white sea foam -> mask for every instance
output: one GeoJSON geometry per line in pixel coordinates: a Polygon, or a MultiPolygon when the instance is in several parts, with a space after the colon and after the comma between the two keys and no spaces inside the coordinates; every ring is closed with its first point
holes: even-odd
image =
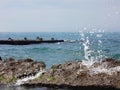
{"type": "Polygon", "coordinates": [[[80,40],[64,40],[64,42],[74,43],[75,42],[80,42],[80,40]]]}
{"type": "Polygon", "coordinates": [[[89,68],[97,61],[93,60],[83,60],[82,63],[84,65],[88,68],[89,68]]]}
{"type": "Polygon", "coordinates": [[[23,84],[27,81],[32,80],[39,77],[41,74],[45,72],[44,70],[40,70],[35,76],[29,76],[22,79],[18,79],[15,84],[15,86],[18,86],[23,84]]]}
{"type": "MultiPolygon", "coordinates": [[[[83,59],[82,64],[86,66],[88,70],[88,74],[92,75],[90,76],[98,74],[103,73],[110,75],[117,74],[117,72],[120,72],[120,66],[112,67],[107,67],[110,65],[107,65],[111,63],[106,62],[102,63],[104,62],[100,63],[100,61],[95,61],[93,60],[94,61],[89,60],[89,61],[84,60],[83,59]],[[94,66],[95,62],[97,63],[97,62],[100,64],[98,66],[94,66]]],[[[84,70],[79,70],[82,71],[84,70]]]]}
{"type": "Polygon", "coordinates": [[[103,73],[110,75],[114,74],[112,73],[118,73],[116,72],[120,71],[120,66],[115,67],[111,68],[105,67],[102,65],[101,65],[97,67],[89,68],[90,73],[89,71],[90,75],[96,74],[103,73]]]}
{"type": "Polygon", "coordinates": [[[60,45],[62,43],[58,42],[57,44],[60,45]]]}

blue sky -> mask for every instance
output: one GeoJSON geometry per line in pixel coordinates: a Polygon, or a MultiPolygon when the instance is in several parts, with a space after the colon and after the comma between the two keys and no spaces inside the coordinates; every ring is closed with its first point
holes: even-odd
{"type": "Polygon", "coordinates": [[[0,31],[3,32],[47,32],[54,31],[58,32],[62,31],[61,32],[67,31],[66,32],[70,31],[89,30],[99,30],[99,29],[107,31],[120,31],[120,0],[1,0],[0,3],[0,31]]]}

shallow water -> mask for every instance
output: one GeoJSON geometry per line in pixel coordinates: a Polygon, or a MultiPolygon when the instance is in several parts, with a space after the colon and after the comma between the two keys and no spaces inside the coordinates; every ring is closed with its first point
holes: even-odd
{"type": "Polygon", "coordinates": [[[53,88],[41,87],[31,87],[17,86],[12,86],[0,85],[0,90],[73,90],[71,89],[65,89],[55,88],[57,89],[53,88]]]}

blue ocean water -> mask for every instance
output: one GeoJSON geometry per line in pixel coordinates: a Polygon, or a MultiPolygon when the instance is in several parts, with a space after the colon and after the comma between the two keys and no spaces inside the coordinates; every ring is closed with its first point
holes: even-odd
{"type": "MultiPolygon", "coordinates": [[[[61,39],[65,40],[65,42],[57,43],[52,43],[46,44],[48,43],[40,44],[22,45],[0,45],[0,55],[3,59],[10,58],[10,57],[16,59],[16,60],[20,59],[31,58],[34,60],[38,61],[42,61],[46,63],[47,68],[50,68],[53,64],[57,64],[66,62],[67,61],[86,60],[85,56],[85,52],[89,52],[90,53],[87,57],[89,58],[94,57],[93,59],[99,59],[102,57],[103,59],[106,58],[112,58],[116,60],[120,60],[120,31],[119,33],[117,32],[82,32],[47,32],[24,32],[20,33],[12,32],[1,32],[0,35],[0,40],[7,39],[10,37],[14,39],[22,39],[25,37],[27,37],[27,39],[36,39],[37,36],[41,37],[44,39],[49,39],[53,38],[57,39],[61,39]],[[86,49],[85,50],[85,45],[88,48],[86,49]],[[99,57],[100,55],[100,58],[99,57]]],[[[68,90],[66,89],[51,89],[44,87],[25,88],[23,87],[4,87],[0,86],[1,88],[1,90],[36,90],[68,90]]]]}
{"type": "MultiPolygon", "coordinates": [[[[81,34],[80,32],[20,32],[1,32],[0,35],[0,39],[7,39],[10,37],[14,39],[22,39],[25,37],[27,37],[27,39],[36,39],[37,36],[41,37],[46,40],[47,39],[51,39],[52,37],[56,39],[61,39],[66,40],[66,42],[58,43],[52,43],[46,44],[48,43],[40,44],[22,45],[0,45],[0,55],[3,59],[12,57],[13,58],[17,60],[20,59],[31,58],[34,60],[39,61],[43,61],[46,63],[47,67],[48,68],[55,64],[63,63],[67,61],[81,60],[85,60],[85,54],[84,47],[81,34]]],[[[97,57],[100,53],[103,57],[108,58],[113,58],[117,60],[120,60],[120,33],[116,32],[101,32],[103,33],[97,32],[91,33],[87,32],[83,32],[85,38],[87,37],[89,40],[89,49],[91,49],[93,57],[97,57]],[[99,53],[97,52],[100,51],[99,53]]]]}

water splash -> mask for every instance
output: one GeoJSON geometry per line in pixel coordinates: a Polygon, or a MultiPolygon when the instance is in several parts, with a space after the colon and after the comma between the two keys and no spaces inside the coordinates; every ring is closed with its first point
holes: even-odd
{"type": "Polygon", "coordinates": [[[15,84],[15,86],[17,86],[21,85],[30,80],[32,80],[39,77],[41,74],[45,72],[44,70],[40,70],[35,76],[29,76],[22,79],[18,79],[15,84]]]}
{"type": "Polygon", "coordinates": [[[87,37],[85,42],[83,43],[84,49],[84,50],[85,55],[84,56],[86,60],[91,60],[90,57],[91,56],[90,53],[91,55],[90,46],[89,38],[87,37]]]}
{"type": "Polygon", "coordinates": [[[92,66],[92,63],[93,65],[96,61],[100,60],[104,60],[102,59],[105,58],[104,51],[103,53],[102,46],[103,48],[102,44],[102,40],[101,39],[103,35],[104,31],[99,29],[100,30],[94,31],[97,29],[94,29],[88,32],[79,31],[79,32],[81,39],[83,47],[84,55],[85,60],[82,61],[82,63],[88,67],[92,66]],[[96,46],[98,47],[93,47],[96,46]]]}
{"type": "MultiPolygon", "coordinates": [[[[103,49],[102,51],[103,45],[102,39],[104,31],[103,30],[99,30],[96,32],[97,31],[84,32],[80,31],[79,34],[80,32],[81,39],[83,43],[82,42],[83,47],[84,55],[85,60],[82,60],[82,65],[85,65],[87,67],[88,71],[89,74],[92,75],[96,74],[103,73],[110,75],[112,75],[114,72],[114,74],[120,71],[120,66],[112,67],[107,67],[109,66],[108,63],[109,62],[104,62],[103,64],[102,59],[103,61],[106,57],[107,58],[104,54],[104,53],[103,49]],[[95,63],[99,63],[99,64],[98,66],[94,66],[95,63]],[[98,47],[95,48],[94,45],[98,47]]],[[[82,71],[82,68],[81,69],[82,71]]]]}
{"type": "Polygon", "coordinates": [[[112,67],[108,67],[108,62],[105,62],[101,64],[96,67],[90,67],[89,69],[89,73],[91,76],[94,75],[101,73],[104,73],[109,75],[118,74],[116,73],[120,71],[120,66],[112,67]]]}

